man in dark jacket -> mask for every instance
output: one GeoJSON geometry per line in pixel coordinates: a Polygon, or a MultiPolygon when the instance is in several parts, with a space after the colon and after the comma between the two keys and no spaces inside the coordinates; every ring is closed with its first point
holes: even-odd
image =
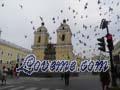
{"type": "Polygon", "coordinates": [[[65,79],[64,78],[64,72],[61,72],[61,80],[65,79]]]}
{"type": "Polygon", "coordinates": [[[69,85],[69,81],[70,73],[68,70],[67,73],[66,71],[64,76],[65,80],[65,85],[68,86],[69,85]]]}

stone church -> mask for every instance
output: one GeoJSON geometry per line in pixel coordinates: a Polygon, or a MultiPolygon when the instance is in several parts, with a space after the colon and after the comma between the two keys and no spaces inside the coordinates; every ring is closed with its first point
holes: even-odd
{"type": "Polygon", "coordinates": [[[38,30],[34,32],[34,43],[32,47],[32,51],[36,56],[38,60],[62,60],[66,59],[69,60],[73,60],[74,56],[73,51],[73,46],[71,41],[72,37],[72,33],[70,28],[68,24],[67,25],[66,20],[63,20],[63,24],[62,22],[61,24],[56,31],[57,33],[57,40],[56,44],[50,43],[49,40],[49,34],[46,27],[45,26],[43,22],[40,27],[37,29],[38,30]]]}

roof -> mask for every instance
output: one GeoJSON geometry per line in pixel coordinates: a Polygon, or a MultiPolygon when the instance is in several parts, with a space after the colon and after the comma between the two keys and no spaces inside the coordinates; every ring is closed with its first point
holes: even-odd
{"type": "Polygon", "coordinates": [[[0,38],[0,44],[2,44],[13,48],[18,49],[22,51],[27,53],[31,53],[31,50],[24,48],[15,44],[8,41],[4,40],[0,38]]]}
{"type": "Polygon", "coordinates": [[[37,30],[37,31],[42,32],[44,31],[47,32],[47,28],[44,26],[40,26],[37,30]]]}
{"type": "Polygon", "coordinates": [[[47,29],[44,25],[44,23],[41,23],[41,25],[37,30],[37,31],[42,32],[47,32],[47,29]]]}
{"type": "Polygon", "coordinates": [[[58,30],[70,30],[70,28],[68,24],[65,23],[61,24],[58,28],[58,30]]]}
{"type": "Polygon", "coordinates": [[[66,20],[63,20],[63,24],[62,22],[61,25],[58,27],[57,31],[62,31],[60,30],[65,31],[67,31],[65,30],[70,31],[70,27],[67,23],[66,25],[66,20]]]}

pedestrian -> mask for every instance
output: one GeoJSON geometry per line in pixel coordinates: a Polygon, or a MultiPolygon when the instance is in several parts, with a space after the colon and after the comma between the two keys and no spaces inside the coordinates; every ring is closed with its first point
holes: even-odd
{"type": "Polygon", "coordinates": [[[10,70],[10,75],[13,79],[13,65],[10,70]]]}
{"type": "Polygon", "coordinates": [[[120,82],[120,65],[118,68],[118,78],[120,82]]]}
{"type": "MultiPolygon", "coordinates": [[[[19,78],[19,74],[21,73],[17,72],[16,73],[17,80],[19,78]]],[[[15,68],[15,72],[18,67],[18,64],[16,64],[15,68]]]]}
{"type": "Polygon", "coordinates": [[[8,72],[7,71],[7,75],[10,75],[10,68],[7,68],[8,72]]]}
{"type": "MultiPolygon", "coordinates": [[[[118,74],[118,68],[117,63],[114,67],[114,74],[113,72],[115,81],[117,81],[118,77],[119,77],[118,74]]],[[[117,83],[115,83],[115,86],[117,86],[117,83]]]]}
{"type": "Polygon", "coordinates": [[[102,86],[102,90],[108,90],[110,88],[108,87],[110,83],[110,76],[109,71],[105,71],[107,72],[100,72],[100,79],[102,86]]]}
{"type": "Polygon", "coordinates": [[[64,76],[65,80],[65,85],[68,86],[69,85],[69,81],[70,73],[68,70],[67,73],[66,71],[64,76]]]}
{"type": "Polygon", "coordinates": [[[13,76],[16,77],[16,71],[14,66],[13,71],[13,76]]]}
{"type": "Polygon", "coordinates": [[[64,78],[64,72],[61,72],[61,80],[65,79],[64,78]]]}
{"type": "Polygon", "coordinates": [[[0,80],[2,80],[2,71],[0,67],[0,80]]]}
{"type": "Polygon", "coordinates": [[[17,80],[19,77],[19,72],[16,72],[17,67],[18,69],[18,64],[16,64],[13,69],[14,76],[17,80]]]}
{"type": "Polygon", "coordinates": [[[5,84],[6,86],[7,75],[8,71],[6,67],[4,66],[3,65],[2,76],[2,80],[1,78],[2,84],[2,85],[5,84]]]}

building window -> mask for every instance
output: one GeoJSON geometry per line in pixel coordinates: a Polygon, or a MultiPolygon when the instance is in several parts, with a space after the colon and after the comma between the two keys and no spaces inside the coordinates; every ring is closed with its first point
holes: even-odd
{"type": "Polygon", "coordinates": [[[42,42],[41,41],[41,37],[39,35],[38,39],[38,43],[42,42]]]}
{"type": "Polygon", "coordinates": [[[41,29],[38,31],[41,32],[41,29]]]}
{"type": "Polygon", "coordinates": [[[66,28],[62,27],[63,30],[66,28]]]}
{"type": "Polygon", "coordinates": [[[3,51],[2,50],[1,55],[3,55],[3,51]]]}
{"type": "Polygon", "coordinates": [[[2,60],[0,60],[0,64],[2,64],[2,60]]]}
{"type": "Polygon", "coordinates": [[[65,35],[63,33],[62,37],[62,41],[66,40],[65,39],[65,35]]]}
{"type": "Polygon", "coordinates": [[[12,59],[10,62],[10,64],[14,64],[15,63],[12,59]]]}
{"type": "Polygon", "coordinates": [[[8,63],[12,64],[11,61],[8,63]]]}
{"type": "Polygon", "coordinates": [[[7,61],[7,64],[9,64],[9,61],[7,61]]]}
{"type": "Polygon", "coordinates": [[[8,55],[9,57],[9,52],[8,55]]]}

